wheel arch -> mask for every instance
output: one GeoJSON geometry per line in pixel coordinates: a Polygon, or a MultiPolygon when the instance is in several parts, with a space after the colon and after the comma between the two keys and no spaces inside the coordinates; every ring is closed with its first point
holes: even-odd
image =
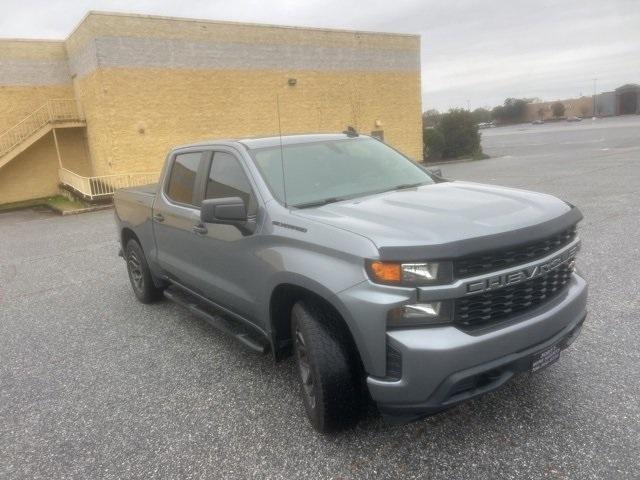
{"type": "Polygon", "coordinates": [[[128,242],[133,239],[136,240],[142,249],[142,245],[136,233],[132,229],[128,227],[124,227],[121,231],[120,238],[123,252],[128,242]]]}
{"type": "Polygon", "coordinates": [[[126,226],[121,229],[120,236],[122,256],[126,259],[126,250],[127,244],[130,240],[134,240],[137,242],[145,256],[145,259],[152,273],[152,279],[155,286],[159,288],[165,287],[168,285],[158,271],[154,262],[150,261],[149,254],[146,250],[140,238],[132,228],[126,226]]]}
{"type": "Polygon", "coordinates": [[[345,334],[348,335],[347,341],[353,349],[361,368],[362,364],[357,343],[350,325],[350,318],[346,309],[335,294],[322,285],[306,277],[296,275],[280,282],[272,289],[268,304],[268,316],[274,357],[277,362],[288,357],[291,352],[291,310],[296,302],[301,301],[313,302],[322,307],[333,311],[344,327],[345,334]]]}

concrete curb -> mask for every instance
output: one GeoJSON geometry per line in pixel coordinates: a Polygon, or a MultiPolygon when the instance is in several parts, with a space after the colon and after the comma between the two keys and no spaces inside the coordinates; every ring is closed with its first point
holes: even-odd
{"type": "Polygon", "coordinates": [[[429,168],[430,167],[435,167],[436,165],[440,166],[441,165],[454,165],[457,163],[463,163],[476,162],[480,160],[475,160],[472,158],[465,158],[461,160],[451,160],[442,162],[432,163],[425,164],[425,167],[429,168]]]}
{"type": "Polygon", "coordinates": [[[456,164],[463,163],[476,162],[484,160],[487,160],[491,158],[498,158],[499,157],[490,157],[490,158],[484,159],[463,159],[447,161],[441,161],[441,162],[425,164],[425,167],[428,168],[434,166],[438,166],[456,164]]]}
{"type": "Polygon", "coordinates": [[[109,204],[105,205],[99,205],[83,208],[72,210],[61,210],[54,207],[49,206],[52,210],[59,214],[63,216],[80,214],[110,209],[113,208],[113,204],[109,204]]]}

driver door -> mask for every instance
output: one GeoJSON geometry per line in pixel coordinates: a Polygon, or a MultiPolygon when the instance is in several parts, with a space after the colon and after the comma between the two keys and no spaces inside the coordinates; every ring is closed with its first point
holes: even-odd
{"type": "MultiPolygon", "coordinates": [[[[261,275],[257,274],[259,261],[255,253],[258,243],[257,234],[243,234],[236,226],[230,225],[207,223],[191,242],[194,247],[193,255],[198,259],[197,268],[200,274],[200,288],[203,294],[212,301],[249,319],[256,319],[259,311],[258,301],[261,284],[261,275]]],[[[205,168],[205,176],[203,192],[203,199],[238,197],[242,198],[246,205],[248,216],[255,219],[258,212],[258,199],[247,171],[232,149],[214,151],[205,168]]]]}

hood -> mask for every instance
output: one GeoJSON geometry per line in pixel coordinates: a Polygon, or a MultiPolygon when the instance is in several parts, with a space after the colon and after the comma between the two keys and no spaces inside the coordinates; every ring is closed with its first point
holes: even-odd
{"type": "Polygon", "coordinates": [[[445,244],[500,234],[535,226],[563,216],[573,208],[569,204],[550,195],[510,188],[455,181],[433,184],[330,204],[321,207],[296,210],[295,215],[334,226],[369,238],[378,248],[445,244]]]}

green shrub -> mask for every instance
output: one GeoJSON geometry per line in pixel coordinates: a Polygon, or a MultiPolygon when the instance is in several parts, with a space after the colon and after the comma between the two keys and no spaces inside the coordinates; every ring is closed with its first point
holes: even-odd
{"type": "Polygon", "coordinates": [[[441,160],[445,146],[445,140],[443,135],[436,127],[428,127],[423,130],[424,160],[428,159],[432,161],[441,160]]]}
{"type": "Polygon", "coordinates": [[[565,107],[563,103],[561,102],[555,102],[551,105],[551,109],[554,117],[557,118],[563,117],[565,113],[565,107]]]}
{"type": "Polygon", "coordinates": [[[436,127],[423,127],[424,161],[436,161],[442,159],[471,158],[475,159],[488,158],[482,151],[480,143],[480,134],[473,114],[467,110],[453,109],[447,113],[441,114],[436,127]]]}
{"type": "Polygon", "coordinates": [[[481,123],[487,123],[492,121],[492,112],[484,108],[477,108],[471,112],[473,117],[476,124],[481,123]]]}
{"type": "Polygon", "coordinates": [[[480,136],[477,125],[474,120],[473,116],[470,111],[459,109],[452,109],[447,113],[442,115],[441,119],[437,128],[443,135],[445,144],[443,154],[443,158],[458,158],[468,156],[475,156],[481,153],[480,136]]]}

